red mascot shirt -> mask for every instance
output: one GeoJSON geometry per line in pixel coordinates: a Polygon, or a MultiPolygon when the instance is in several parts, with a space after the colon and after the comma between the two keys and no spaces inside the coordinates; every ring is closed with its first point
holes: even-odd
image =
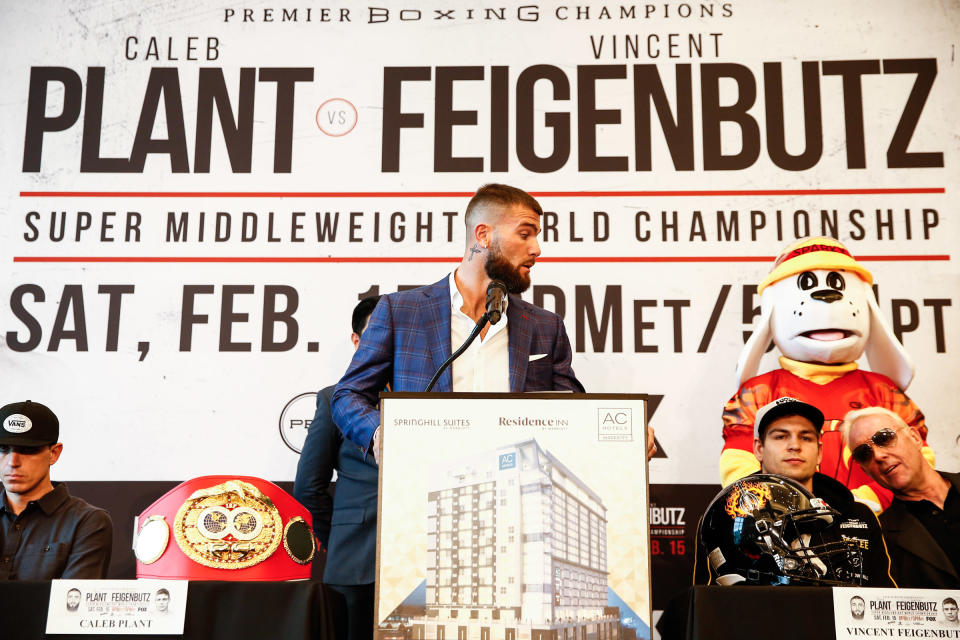
{"type": "MultiPolygon", "coordinates": [[[[725,406],[723,417],[723,437],[725,442],[721,456],[721,466],[729,467],[738,454],[729,455],[734,452],[745,451],[753,458],[754,425],[756,413],[761,407],[783,396],[790,396],[817,407],[826,416],[822,433],[823,454],[819,471],[841,482],[851,489],[866,487],[874,494],[883,509],[888,507],[892,498],[891,492],[873,481],[850,457],[850,451],[843,446],[839,425],[848,411],[873,406],[884,407],[900,415],[907,424],[917,428],[924,441],[925,453],[929,451],[926,442],[927,430],[922,412],[888,377],[876,373],[854,369],[841,374],[825,384],[819,384],[784,369],[777,369],[747,380],[725,406]]],[[[781,363],[801,371],[808,369],[821,375],[826,368],[793,362],[782,357],[781,363]]],[[[869,492],[861,490],[854,492],[860,497],[870,497],[869,492]]]]}

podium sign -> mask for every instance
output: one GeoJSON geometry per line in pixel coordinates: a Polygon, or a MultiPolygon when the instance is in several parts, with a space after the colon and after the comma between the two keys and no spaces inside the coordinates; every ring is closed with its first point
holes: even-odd
{"type": "Polygon", "coordinates": [[[646,445],[646,396],[634,394],[428,394],[386,393],[381,396],[381,459],[377,553],[376,637],[381,640],[625,640],[650,637],[651,610],[646,445]]]}

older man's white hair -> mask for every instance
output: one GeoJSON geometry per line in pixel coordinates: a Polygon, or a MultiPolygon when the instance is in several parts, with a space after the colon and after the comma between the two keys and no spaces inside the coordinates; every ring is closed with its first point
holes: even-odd
{"type": "Polygon", "coordinates": [[[844,444],[849,446],[849,432],[858,421],[863,418],[876,415],[884,415],[892,418],[898,427],[910,427],[901,416],[893,411],[884,407],[872,406],[851,411],[846,414],[840,427],[841,432],[844,444]]]}

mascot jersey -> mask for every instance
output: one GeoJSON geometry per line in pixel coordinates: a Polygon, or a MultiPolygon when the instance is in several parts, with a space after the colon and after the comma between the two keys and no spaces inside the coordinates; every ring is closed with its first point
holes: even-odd
{"type": "Polygon", "coordinates": [[[725,443],[721,454],[720,467],[725,485],[757,470],[759,463],[753,453],[754,421],[758,409],[782,396],[790,396],[816,406],[826,416],[822,433],[823,457],[818,471],[839,481],[851,489],[857,498],[878,511],[888,507],[892,498],[891,492],[874,482],[850,457],[850,450],[843,446],[839,425],[846,413],[852,410],[872,406],[884,407],[900,415],[908,425],[916,427],[924,440],[923,454],[930,461],[934,454],[926,444],[927,430],[922,413],[912,400],[887,377],[873,372],[859,370],[856,363],[829,366],[798,362],[781,356],[780,363],[782,368],[748,379],[726,404],[723,416],[723,437],[725,443]]]}

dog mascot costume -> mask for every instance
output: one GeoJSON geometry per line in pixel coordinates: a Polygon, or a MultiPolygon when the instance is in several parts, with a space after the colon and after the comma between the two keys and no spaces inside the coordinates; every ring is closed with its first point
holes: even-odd
{"type": "Polygon", "coordinates": [[[753,451],[754,419],[759,408],[784,395],[815,405],[826,417],[822,433],[823,456],[818,470],[848,486],[858,499],[878,512],[890,505],[892,494],[873,481],[850,458],[850,452],[843,444],[839,426],[847,411],[870,406],[882,406],[899,414],[909,426],[916,427],[924,440],[923,453],[932,466],[934,454],[926,443],[927,430],[922,412],[904,393],[914,374],[913,365],[902,345],[897,341],[879,311],[872,288],[873,277],[837,240],[820,237],[795,242],[779,255],[770,273],[758,287],[762,311],[736,365],[739,390],[726,404],[723,416],[724,447],[720,459],[721,480],[724,486],[760,468],[753,451]],[[760,360],[772,338],[781,353],[779,369],[756,375],[760,360]],[[872,371],[860,370],[856,361],[865,352],[872,371]]]}

